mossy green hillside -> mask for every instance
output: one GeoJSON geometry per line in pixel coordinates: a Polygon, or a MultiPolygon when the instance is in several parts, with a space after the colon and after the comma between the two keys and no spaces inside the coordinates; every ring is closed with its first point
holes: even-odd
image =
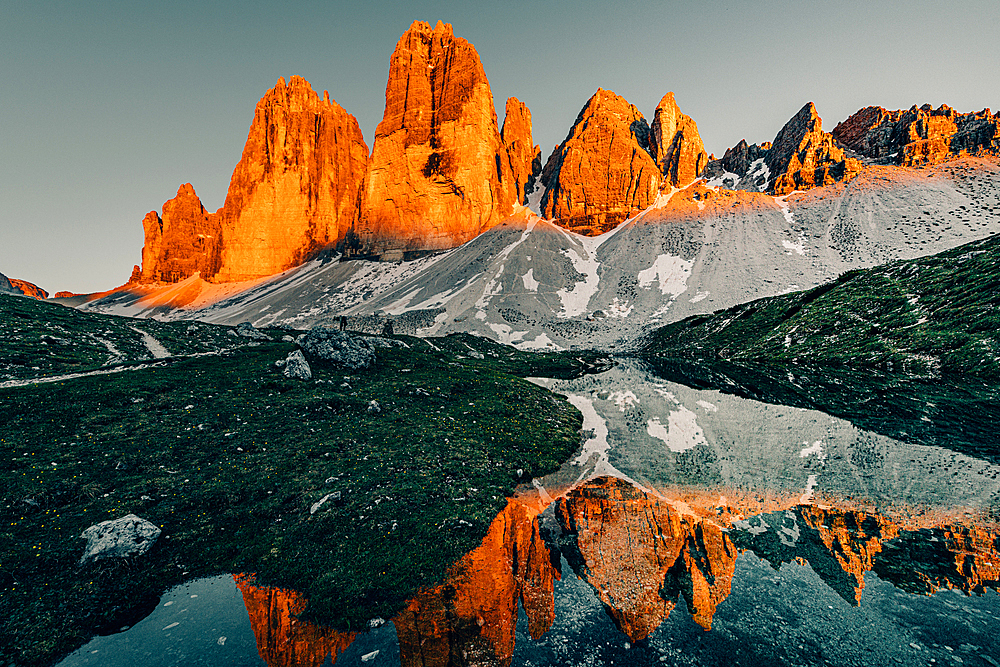
{"type": "Polygon", "coordinates": [[[693,317],[655,330],[640,352],[646,358],[724,359],[735,362],[753,362],[781,365],[802,364],[859,369],[868,368],[918,377],[932,377],[949,373],[994,380],[1000,371],[1000,238],[992,237],[922,259],[894,262],[880,267],[846,273],[837,280],[808,291],[762,299],[710,315],[693,317]]]}
{"type": "Polygon", "coordinates": [[[161,322],[81,312],[63,305],[2,294],[0,298],[0,381],[84,372],[111,365],[148,360],[154,358],[143,334],[149,335],[172,355],[191,355],[230,349],[247,344],[249,340],[235,336],[231,327],[194,322],[161,322]]]}
{"type": "Polygon", "coordinates": [[[259,582],[298,589],[310,600],[306,616],[337,627],[355,629],[374,616],[391,617],[419,588],[440,582],[448,567],[479,543],[516,482],[556,469],[579,445],[580,414],[563,399],[502,370],[508,363],[532,374],[572,374],[596,361],[594,355],[540,359],[473,337],[421,340],[399,337],[410,347],[380,349],[374,367],[351,373],[313,360],[314,381],[288,380],[273,363],[295,347],[278,341],[126,372],[0,390],[0,506],[5,514],[0,536],[0,661],[43,666],[85,642],[95,632],[113,631],[136,621],[166,588],[192,578],[222,572],[256,571],[259,582]],[[149,553],[133,561],[77,565],[85,543],[78,535],[91,524],[133,513],[161,526],[164,533],[149,553]],[[313,513],[314,504],[337,491],[340,499],[330,498],[313,513]]]}

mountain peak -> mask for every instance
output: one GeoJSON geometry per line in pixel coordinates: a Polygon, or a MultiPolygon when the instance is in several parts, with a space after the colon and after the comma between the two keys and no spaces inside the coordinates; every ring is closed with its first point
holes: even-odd
{"type": "Polygon", "coordinates": [[[694,120],[682,113],[676,102],[674,92],[668,92],[661,99],[655,111],[651,129],[650,148],[665,181],[674,187],[686,186],[700,176],[708,161],[708,156],[694,120]]]}

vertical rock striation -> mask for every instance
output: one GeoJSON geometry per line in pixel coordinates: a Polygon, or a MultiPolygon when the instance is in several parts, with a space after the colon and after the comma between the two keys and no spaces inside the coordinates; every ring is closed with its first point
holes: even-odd
{"type": "Polygon", "coordinates": [[[524,204],[528,194],[534,190],[536,180],[542,171],[540,147],[532,144],[532,132],[531,113],[525,104],[512,96],[506,103],[504,124],[501,130],[501,137],[507,151],[509,164],[514,180],[518,203],[524,204]]]}
{"type": "Polygon", "coordinates": [[[914,106],[907,110],[889,111],[881,107],[873,106],[862,109],[837,125],[832,134],[843,145],[867,157],[904,166],[912,166],[937,163],[956,155],[1000,152],[1000,113],[991,116],[989,109],[972,113],[959,113],[945,104],[936,109],[926,104],[918,108],[914,106]]]}
{"type": "Polygon", "coordinates": [[[141,269],[132,282],[177,282],[199,272],[202,278],[218,282],[246,280],[271,275],[301,263],[318,250],[341,241],[357,218],[361,188],[367,167],[368,150],[356,120],[326,94],[321,100],[304,78],[293,76],[287,85],[283,78],[258,103],[241,159],[234,170],[224,206],[215,213],[207,213],[190,184],[181,185],[176,197],[164,204],[161,215],[151,211],[143,221],[145,236],[141,269]]]}
{"type": "Polygon", "coordinates": [[[349,253],[393,259],[400,258],[407,252],[449,248],[462,244],[506,218],[519,196],[508,153],[499,133],[491,90],[476,50],[468,41],[454,36],[451,25],[439,23],[432,30],[428,23],[417,21],[401,37],[391,58],[384,116],[377,129],[364,190],[364,204],[359,223],[347,246],[349,253]]]}
{"type": "Polygon", "coordinates": [[[198,273],[206,279],[217,273],[219,267],[220,231],[218,216],[210,214],[206,211],[191,184],[183,184],[178,189],[176,196],[162,205],[162,216],[153,211],[149,212],[143,220],[145,241],[142,253],[142,269],[137,279],[141,282],[178,282],[198,273]]]}
{"type": "Polygon", "coordinates": [[[597,235],[609,230],[632,215],[648,207],[656,198],[663,177],[651,153],[649,126],[637,108],[613,92],[598,89],[581,111],[564,142],[557,146],[542,172],[542,181],[546,189],[541,201],[541,211],[544,217],[554,219],[557,224],[584,235],[597,235]]]}
{"type": "Polygon", "coordinates": [[[668,92],[661,100],[655,110],[651,127],[650,148],[655,161],[664,177],[664,181],[674,187],[684,187],[700,176],[708,162],[708,156],[694,120],[681,112],[675,100],[673,92],[668,92]]]}
{"type": "Polygon", "coordinates": [[[302,262],[317,250],[340,241],[357,218],[359,197],[367,166],[368,149],[357,121],[326,94],[321,100],[305,79],[294,75],[286,85],[283,77],[258,103],[241,160],[234,170],[224,207],[219,213],[222,236],[219,271],[214,278],[218,281],[236,281],[271,275],[302,262]]]}

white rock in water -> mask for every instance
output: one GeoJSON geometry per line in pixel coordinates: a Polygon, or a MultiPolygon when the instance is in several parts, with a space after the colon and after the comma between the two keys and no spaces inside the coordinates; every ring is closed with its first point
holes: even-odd
{"type": "Polygon", "coordinates": [[[120,557],[139,556],[147,552],[153,545],[161,533],[160,529],[150,522],[132,514],[117,519],[105,521],[91,526],[80,535],[89,541],[79,562],[81,565],[93,560],[111,557],[120,557]]]}
{"type": "Polygon", "coordinates": [[[312,378],[311,368],[304,356],[302,351],[298,349],[288,354],[285,360],[283,374],[288,377],[304,380],[308,380],[312,378]]]}

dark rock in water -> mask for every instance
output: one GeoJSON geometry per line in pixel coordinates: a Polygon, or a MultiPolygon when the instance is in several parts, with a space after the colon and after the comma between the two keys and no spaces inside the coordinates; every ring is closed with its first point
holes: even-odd
{"type": "Polygon", "coordinates": [[[313,357],[334,363],[349,369],[361,369],[370,367],[375,360],[375,346],[369,338],[349,335],[334,329],[325,327],[316,327],[300,338],[299,345],[308,354],[313,357]]]}
{"type": "Polygon", "coordinates": [[[287,377],[304,380],[310,380],[312,377],[311,369],[301,350],[296,350],[288,354],[285,360],[283,374],[287,377]]]}
{"type": "Polygon", "coordinates": [[[270,336],[254,327],[250,322],[242,322],[235,327],[235,332],[238,336],[255,340],[273,340],[270,336]]]}
{"type": "Polygon", "coordinates": [[[121,558],[141,556],[151,548],[161,533],[160,529],[150,522],[133,514],[129,514],[118,519],[105,521],[91,526],[80,535],[89,541],[79,562],[82,565],[92,561],[113,557],[121,558]]]}

